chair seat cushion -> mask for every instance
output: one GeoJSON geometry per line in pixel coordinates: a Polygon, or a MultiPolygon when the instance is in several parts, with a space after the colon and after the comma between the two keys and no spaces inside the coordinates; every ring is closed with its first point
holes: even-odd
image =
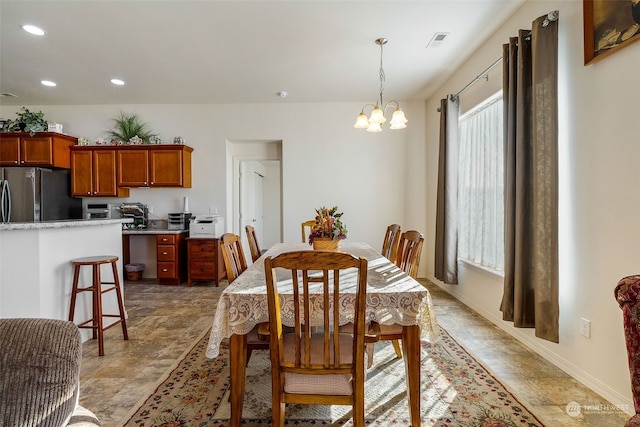
{"type": "MultiPolygon", "coordinates": [[[[284,389],[285,393],[302,394],[341,395],[352,395],[352,374],[320,375],[289,373],[285,373],[284,377],[285,379],[284,389]]],[[[314,334],[311,339],[311,360],[312,364],[321,364],[323,361],[323,350],[324,342],[322,334],[314,334]]],[[[352,354],[353,338],[351,334],[340,334],[340,349],[341,363],[351,363],[353,358],[352,354]]],[[[295,358],[295,339],[293,334],[285,334],[283,338],[284,340],[284,356],[285,362],[293,362],[295,358]]],[[[304,348],[302,352],[304,358],[304,348]]]]}

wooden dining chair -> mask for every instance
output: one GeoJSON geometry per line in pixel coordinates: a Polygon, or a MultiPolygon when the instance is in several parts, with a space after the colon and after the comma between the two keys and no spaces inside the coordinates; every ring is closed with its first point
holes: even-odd
{"type": "Polygon", "coordinates": [[[287,403],[352,406],[353,425],[359,427],[364,426],[365,338],[365,316],[367,273],[367,260],[344,252],[326,251],[296,251],[283,253],[275,257],[268,257],[264,260],[268,303],[270,335],[270,350],[272,369],[272,426],[284,426],[285,408],[287,403]],[[340,295],[341,277],[338,271],[357,268],[355,296],[351,304],[334,304],[340,295]],[[288,332],[282,327],[281,304],[291,304],[295,324],[293,332],[288,332]],[[287,282],[291,287],[290,301],[282,300],[276,273],[277,268],[286,270],[287,282]],[[352,310],[354,328],[348,333],[342,333],[338,327],[340,316],[345,316],[348,309],[352,310]],[[319,306],[324,312],[312,313],[319,306]]]}
{"type": "Polygon", "coordinates": [[[301,232],[302,242],[304,243],[308,243],[308,237],[311,231],[311,229],[315,224],[316,223],[315,218],[314,220],[310,220],[302,222],[301,225],[301,232]],[[306,228],[309,228],[309,232],[307,232],[306,228]]]}
{"type": "Polygon", "coordinates": [[[254,227],[247,225],[245,228],[249,246],[252,260],[254,262],[261,256],[262,252],[259,246],[254,227]]]}
{"type": "MultiPolygon", "coordinates": [[[[395,264],[407,274],[416,280],[419,266],[424,237],[419,231],[411,230],[401,234],[399,239],[397,255],[395,264]]],[[[375,326],[379,331],[379,338],[381,341],[386,340],[391,340],[398,359],[402,357],[400,342],[402,335],[402,325],[397,324],[387,325],[380,324],[375,326]]]]}
{"type": "Polygon", "coordinates": [[[382,255],[391,261],[395,263],[397,257],[398,245],[399,244],[401,227],[397,224],[392,224],[387,227],[384,239],[382,249],[382,255]]]}
{"type": "MultiPolygon", "coordinates": [[[[241,274],[247,269],[247,265],[240,238],[239,236],[232,233],[225,233],[221,238],[222,253],[227,275],[229,285],[241,274]]],[[[269,348],[269,342],[258,333],[261,325],[256,325],[247,336],[247,365],[253,350],[265,350],[269,348]]]]}

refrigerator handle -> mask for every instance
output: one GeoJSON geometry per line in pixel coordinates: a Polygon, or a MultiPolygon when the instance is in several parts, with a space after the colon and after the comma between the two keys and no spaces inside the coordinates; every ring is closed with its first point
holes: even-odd
{"type": "Polygon", "coordinates": [[[2,180],[0,183],[0,191],[1,195],[0,202],[0,214],[2,222],[10,222],[11,216],[11,196],[9,184],[7,180],[2,180]]]}

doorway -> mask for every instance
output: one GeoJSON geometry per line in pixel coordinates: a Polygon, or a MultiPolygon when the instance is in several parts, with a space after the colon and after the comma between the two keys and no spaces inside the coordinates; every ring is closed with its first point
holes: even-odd
{"type": "Polygon", "coordinates": [[[282,241],[282,141],[274,141],[237,140],[228,142],[228,164],[230,173],[227,190],[227,217],[231,218],[232,232],[240,236],[247,260],[250,262],[249,250],[246,237],[245,226],[250,225],[255,228],[258,241],[262,249],[266,249],[274,244],[282,241]]]}

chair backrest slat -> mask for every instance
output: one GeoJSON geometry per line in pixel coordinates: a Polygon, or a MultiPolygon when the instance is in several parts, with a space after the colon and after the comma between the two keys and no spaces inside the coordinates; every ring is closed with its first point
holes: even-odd
{"type": "Polygon", "coordinates": [[[401,229],[400,225],[396,224],[392,224],[388,226],[383,243],[382,250],[381,254],[392,262],[395,262],[397,257],[398,247],[399,242],[401,234],[401,229]]]}
{"type": "Polygon", "coordinates": [[[232,233],[227,233],[222,236],[221,242],[223,257],[227,274],[228,283],[231,283],[242,273],[247,269],[247,264],[241,242],[239,236],[232,233]]]}
{"type": "Polygon", "coordinates": [[[413,278],[417,278],[418,270],[424,238],[422,234],[419,231],[411,230],[401,234],[396,261],[397,266],[413,278]]]}
{"type": "Polygon", "coordinates": [[[255,262],[261,255],[261,251],[256,235],[254,227],[247,225],[245,228],[251,255],[252,262],[255,262]]]}

